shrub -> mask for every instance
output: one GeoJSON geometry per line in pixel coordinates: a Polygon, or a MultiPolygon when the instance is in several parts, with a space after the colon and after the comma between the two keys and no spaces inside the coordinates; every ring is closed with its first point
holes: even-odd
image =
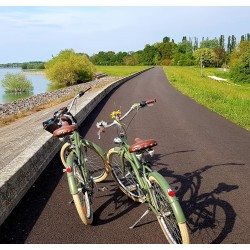
{"type": "Polygon", "coordinates": [[[68,86],[83,82],[89,81],[93,79],[95,74],[95,69],[93,65],[85,54],[80,54],[76,53],[72,50],[62,50],[57,56],[53,58],[45,64],[45,68],[46,76],[49,80],[58,85],[63,86],[68,86]]]}
{"type": "Polygon", "coordinates": [[[29,92],[33,90],[33,87],[31,81],[28,80],[25,76],[20,73],[17,74],[7,73],[2,81],[2,85],[5,89],[5,92],[9,93],[12,92],[16,93],[29,92]]]}
{"type": "Polygon", "coordinates": [[[197,64],[199,65],[201,60],[202,60],[202,65],[203,63],[204,67],[210,67],[215,65],[216,61],[216,55],[214,51],[212,49],[208,48],[200,48],[202,49],[197,49],[193,54],[193,55],[195,59],[197,64]]]}
{"type": "Polygon", "coordinates": [[[233,52],[230,58],[230,63],[229,61],[230,69],[230,75],[231,79],[237,82],[246,83],[250,83],[250,41],[244,41],[240,43],[240,44],[233,52]]]}

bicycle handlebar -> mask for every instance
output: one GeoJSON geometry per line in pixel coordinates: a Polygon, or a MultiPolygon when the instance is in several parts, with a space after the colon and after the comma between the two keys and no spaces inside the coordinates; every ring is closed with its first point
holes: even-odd
{"type": "Polygon", "coordinates": [[[75,118],[70,112],[77,98],[79,98],[85,94],[85,93],[91,89],[91,87],[90,87],[83,91],[79,91],[79,92],[73,99],[68,106],[60,108],[58,111],[54,112],[53,117],[53,118],[43,122],[43,126],[45,130],[50,131],[48,132],[53,133],[53,131],[59,127],[61,127],[65,122],[67,126],[67,122],[70,125],[75,124],[73,125],[77,124],[77,122],[75,118]]]}
{"type": "Polygon", "coordinates": [[[85,93],[91,89],[91,87],[87,88],[87,89],[83,91],[79,91],[79,92],[73,99],[67,107],[64,107],[60,109],[54,113],[54,117],[59,118],[63,115],[71,113],[70,112],[70,111],[72,108],[77,98],[78,98],[82,97],[85,93]]]}
{"type": "Polygon", "coordinates": [[[156,99],[150,99],[152,100],[142,101],[140,103],[140,107],[144,107],[148,105],[152,105],[151,104],[153,105],[156,101],[156,99]]]}
{"type": "Polygon", "coordinates": [[[90,87],[89,87],[89,88],[83,91],[80,91],[78,95],[79,95],[80,98],[82,96],[92,88],[90,87]]]}
{"type": "Polygon", "coordinates": [[[105,132],[105,129],[114,125],[120,126],[120,121],[121,121],[126,117],[134,110],[136,109],[139,110],[139,109],[144,107],[153,105],[156,101],[156,99],[152,99],[145,101],[141,101],[140,103],[136,103],[132,105],[130,109],[122,116],[121,117],[120,111],[118,112],[112,112],[112,114],[114,113],[118,113],[114,115],[115,117],[114,121],[113,122],[108,124],[108,123],[102,120],[101,122],[97,122],[96,126],[97,126],[98,129],[99,127],[98,136],[100,140],[100,136],[101,132],[105,132]]]}

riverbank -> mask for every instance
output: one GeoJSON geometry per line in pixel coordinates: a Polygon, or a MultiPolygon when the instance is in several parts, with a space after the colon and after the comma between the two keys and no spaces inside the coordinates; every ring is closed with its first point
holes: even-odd
{"type": "Polygon", "coordinates": [[[27,98],[4,104],[0,104],[0,119],[1,117],[0,127],[4,126],[21,117],[31,113],[36,112],[38,108],[43,109],[43,105],[48,105],[50,102],[52,107],[53,102],[57,103],[61,101],[66,101],[67,97],[70,98],[77,92],[85,89],[89,87],[96,88],[108,84],[121,78],[119,77],[114,77],[106,76],[99,79],[96,79],[92,81],[64,88],[46,93],[38,94],[27,98]]]}
{"type": "Polygon", "coordinates": [[[21,73],[27,75],[46,75],[44,70],[24,70],[26,71],[22,71],[21,73]]]}

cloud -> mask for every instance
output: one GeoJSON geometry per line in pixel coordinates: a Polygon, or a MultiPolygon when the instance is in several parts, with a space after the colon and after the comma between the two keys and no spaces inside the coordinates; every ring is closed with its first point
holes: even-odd
{"type": "Polygon", "coordinates": [[[250,22],[249,7],[140,7],[101,7],[97,6],[93,7],[80,6],[76,7],[53,7],[27,6],[17,7],[13,7],[0,7],[0,30],[1,34],[0,45],[0,64],[4,60],[10,63],[14,55],[18,61],[37,60],[46,60],[63,49],[72,48],[78,52],[84,52],[91,55],[100,51],[136,51],[144,48],[145,44],[151,44],[162,41],[163,37],[168,36],[177,42],[181,41],[183,36],[192,37],[197,36],[200,40],[203,36],[213,38],[222,34],[239,36],[249,32],[248,25],[250,22]]]}

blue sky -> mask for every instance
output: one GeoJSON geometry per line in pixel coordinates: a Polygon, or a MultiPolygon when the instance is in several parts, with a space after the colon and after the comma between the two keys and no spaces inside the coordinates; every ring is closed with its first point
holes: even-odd
{"type": "Polygon", "coordinates": [[[75,52],[82,52],[86,53],[90,56],[101,51],[135,51],[143,49],[146,44],[152,44],[162,41],[163,37],[167,36],[179,43],[183,36],[192,37],[198,37],[200,42],[203,36],[211,38],[218,37],[222,34],[227,38],[228,35],[235,35],[238,40],[241,36],[250,32],[250,6],[202,6],[198,7],[194,6],[97,6],[0,6],[0,63],[34,61],[47,61],[64,49],[74,49],[75,52]]]}

